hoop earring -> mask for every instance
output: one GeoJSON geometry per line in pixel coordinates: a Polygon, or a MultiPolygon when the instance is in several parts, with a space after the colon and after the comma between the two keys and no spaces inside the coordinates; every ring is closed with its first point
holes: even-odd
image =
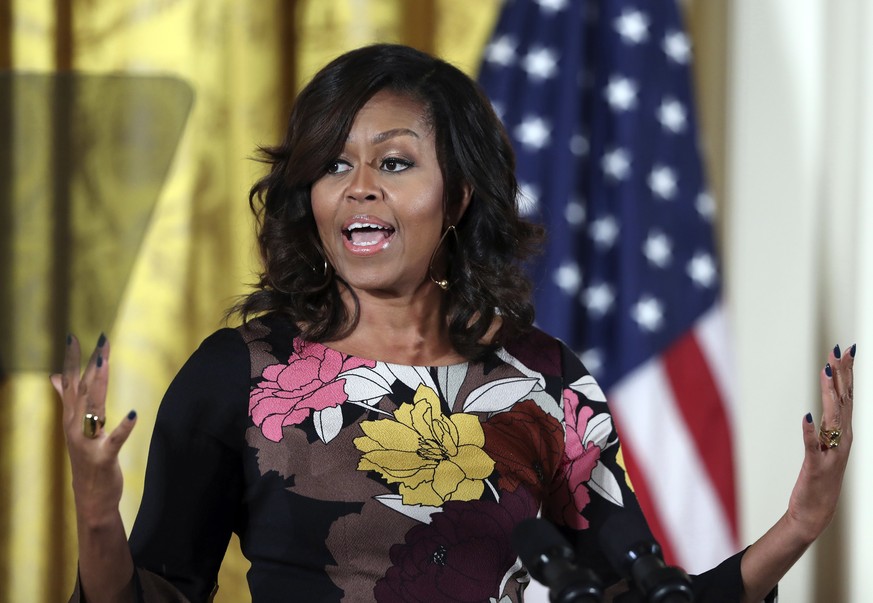
{"type": "MultiPolygon", "coordinates": [[[[323,284],[319,285],[319,289],[327,286],[332,281],[334,274],[333,266],[328,261],[326,255],[320,245],[316,247],[316,251],[323,261],[323,274],[324,280],[323,284]]],[[[311,265],[313,272],[317,272],[317,268],[311,265]]]]}
{"type": "Polygon", "coordinates": [[[459,246],[459,237],[456,229],[454,225],[449,225],[444,232],[432,254],[429,265],[428,272],[430,280],[444,291],[448,290],[450,284],[447,278],[439,279],[435,278],[433,272],[433,264],[438,252],[444,243],[449,232],[453,234],[456,246],[459,246]]]}

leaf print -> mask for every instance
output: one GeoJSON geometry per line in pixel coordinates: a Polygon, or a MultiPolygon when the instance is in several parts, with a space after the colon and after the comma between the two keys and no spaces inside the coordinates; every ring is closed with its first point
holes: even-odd
{"type": "Polygon", "coordinates": [[[424,386],[432,390],[436,391],[436,385],[427,369],[423,367],[413,367],[386,363],[385,365],[395,379],[399,380],[412,390],[416,391],[420,386],[424,386]]]}
{"type": "Polygon", "coordinates": [[[442,392],[443,392],[448,403],[449,409],[453,407],[459,391],[467,374],[468,366],[464,364],[453,365],[438,367],[437,372],[437,379],[442,392]]]}
{"type": "Polygon", "coordinates": [[[312,417],[317,434],[323,443],[327,444],[338,435],[342,427],[343,421],[341,406],[335,406],[326,408],[322,410],[313,412],[312,417]]]}
{"type": "Polygon", "coordinates": [[[477,388],[471,392],[464,403],[463,412],[472,412],[495,413],[509,409],[517,402],[527,397],[538,383],[537,379],[529,378],[514,377],[492,381],[477,388]]]}
{"type": "Polygon", "coordinates": [[[537,384],[533,389],[533,391],[545,390],[545,379],[542,373],[533,370],[521,362],[504,349],[501,348],[497,350],[496,354],[501,360],[517,369],[521,373],[528,377],[537,379],[537,384]]]}
{"type": "MultiPolygon", "coordinates": [[[[519,577],[518,582],[523,583],[528,583],[530,580],[529,576],[520,558],[517,558],[514,564],[507,570],[502,579],[498,591],[499,593],[503,593],[509,580],[515,577],[519,577]],[[516,576],[518,574],[524,574],[524,577],[516,576]]],[[[512,601],[508,595],[503,595],[498,601],[492,596],[490,600],[491,603],[512,603],[512,601]]]]}
{"type": "Polygon", "coordinates": [[[349,401],[353,401],[357,402],[374,399],[378,400],[383,396],[391,393],[390,385],[381,374],[370,368],[364,367],[360,367],[342,373],[337,377],[345,379],[344,389],[349,401]]]}
{"type": "Polygon", "coordinates": [[[617,480],[611,471],[599,460],[592,471],[588,485],[596,492],[604,498],[618,506],[623,507],[623,499],[620,487],[617,480]]]}
{"type": "Polygon", "coordinates": [[[612,419],[608,413],[601,413],[594,416],[589,420],[584,433],[583,440],[586,444],[592,442],[600,448],[603,449],[607,448],[607,441],[609,437],[613,432],[612,419]]]}
{"type": "Polygon", "coordinates": [[[595,402],[606,402],[606,397],[602,390],[597,383],[594,377],[590,375],[586,375],[575,381],[568,386],[579,393],[580,393],[589,400],[595,402]]]}
{"type": "Polygon", "coordinates": [[[401,494],[386,494],[373,497],[386,506],[406,516],[423,523],[430,524],[433,514],[441,511],[440,507],[417,504],[415,505],[408,505],[403,503],[401,494]]]}

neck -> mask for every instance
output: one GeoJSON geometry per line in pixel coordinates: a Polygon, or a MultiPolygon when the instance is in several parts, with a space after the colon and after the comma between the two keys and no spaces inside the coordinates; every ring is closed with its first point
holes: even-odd
{"type": "MultiPolygon", "coordinates": [[[[327,343],[329,346],[342,352],[365,358],[400,364],[425,366],[449,364],[464,361],[463,357],[455,351],[450,341],[448,328],[442,307],[443,299],[441,292],[430,283],[426,283],[423,290],[409,297],[385,297],[361,291],[357,292],[360,305],[359,321],[354,330],[344,338],[327,343]]],[[[347,294],[346,305],[352,301],[347,294]]]]}

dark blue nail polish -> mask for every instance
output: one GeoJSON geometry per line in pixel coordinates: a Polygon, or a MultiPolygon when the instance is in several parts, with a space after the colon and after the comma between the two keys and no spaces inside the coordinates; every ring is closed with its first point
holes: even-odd
{"type": "Polygon", "coordinates": [[[102,348],[106,341],[106,336],[101,331],[101,333],[98,340],[97,345],[98,348],[102,348]]]}
{"type": "Polygon", "coordinates": [[[828,362],[825,367],[825,372],[828,378],[832,377],[832,369],[830,364],[828,362]]]}
{"type": "Polygon", "coordinates": [[[72,343],[72,336],[71,334],[67,334],[66,339],[66,344],[69,345],[72,343]]]}
{"type": "Polygon", "coordinates": [[[838,344],[833,348],[835,358],[838,359],[841,357],[841,351],[839,346],[838,344]]]}
{"type": "Polygon", "coordinates": [[[813,419],[811,413],[807,413],[805,416],[805,419],[807,423],[812,423],[813,419]]]}
{"type": "Polygon", "coordinates": [[[102,355],[98,355],[96,361],[96,365],[98,368],[103,366],[103,360],[102,355]]]}
{"type": "Polygon", "coordinates": [[[135,410],[132,410],[128,413],[127,418],[129,421],[133,421],[136,418],[137,414],[135,410]]]}
{"type": "Polygon", "coordinates": [[[855,357],[856,349],[856,344],[853,344],[850,349],[850,355],[853,359],[855,357]]]}

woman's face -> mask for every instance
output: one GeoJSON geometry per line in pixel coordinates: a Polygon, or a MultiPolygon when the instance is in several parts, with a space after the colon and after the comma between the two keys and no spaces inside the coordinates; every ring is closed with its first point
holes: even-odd
{"type": "Polygon", "coordinates": [[[428,276],[429,262],[446,225],[457,220],[446,220],[443,202],[443,179],[436,152],[434,131],[427,121],[424,106],[410,98],[383,90],[373,96],[357,114],[341,154],[327,166],[326,173],[312,185],[311,201],[318,232],[329,261],[338,273],[353,289],[383,295],[410,295],[423,287],[434,287],[428,276]]]}

